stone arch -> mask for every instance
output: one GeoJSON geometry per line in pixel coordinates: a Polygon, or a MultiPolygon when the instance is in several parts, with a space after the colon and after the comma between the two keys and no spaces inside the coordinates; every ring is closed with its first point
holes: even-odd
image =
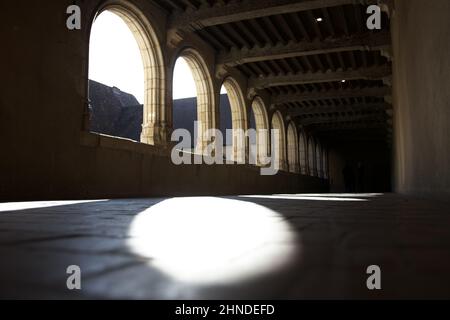
{"type": "Polygon", "coordinates": [[[95,18],[105,11],[109,11],[120,17],[126,24],[132,33],[138,45],[141,54],[144,70],[144,96],[143,119],[141,137],[141,142],[156,145],[165,145],[168,140],[168,130],[167,123],[166,100],[165,93],[166,89],[165,78],[166,80],[165,63],[161,45],[155,30],[151,23],[140,10],[129,2],[119,1],[112,1],[106,3],[98,9],[91,25],[95,22],[95,18]]]}
{"type": "Polygon", "coordinates": [[[232,149],[232,160],[241,163],[245,162],[246,147],[247,115],[245,101],[244,96],[240,87],[237,81],[229,76],[223,81],[223,85],[227,92],[228,98],[230,103],[232,123],[233,138],[232,149]]]}
{"type": "Polygon", "coordinates": [[[278,168],[281,170],[286,170],[286,133],[283,118],[280,112],[276,111],[272,117],[271,125],[271,129],[275,131],[271,133],[271,139],[276,139],[272,142],[272,146],[271,150],[272,154],[272,159],[275,159],[276,168],[278,168]]]}
{"type": "Polygon", "coordinates": [[[211,138],[207,135],[208,130],[216,128],[215,117],[215,105],[213,81],[206,62],[198,51],[192,48],[186,48],[181,50],[177,58],[184,58],[189,67],[196,85],[197,97],[197,119],[198,125],[197,130],[197,135],[196,152],[203,153],[211,138]]]}
{"type": "Polygon", "coordinates": [[[253,101],[251,106],[255,120],[256,138],[256,146],[257,144],[256,153],[256,163],[259,165],[264,164],[269,152],[270,145],[269,126],[267,113],[264,102],[260,96],[256,96],[253,101]]]}
{"type": "Polygon", "coordinates": [[[298,173],[299,171],[299,164],[298,157],[299,153],[298,148],[298,137],[296,128],[295,123],[291,121],[288,126],[287,135],[287,152],[288,166],[289,172],[294,173],[298,173]]]}
{"type": "Polygon", "coordinates": [[[299,155],[300,173],[306,175],[308,170],[307,169],[308,167],[307,150],[306,138],[304,132],[302,131],[299,136],[299,155]]]}
{"type": "Polygon", "coordinates": [[[315,143],[313,137],[309,137],[308,142],[308,172],[310,176],[316,176],[317,174],[316,170],[315,153],[315,143]]]}

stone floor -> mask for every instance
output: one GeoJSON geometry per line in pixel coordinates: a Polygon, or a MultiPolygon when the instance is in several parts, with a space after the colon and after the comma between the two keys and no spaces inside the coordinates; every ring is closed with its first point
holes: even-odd
{"type": "Polygon", "coordinates": [[[18,203],[0,203],[0,298],[56,298],[73,299],[86,298],[173,299],[225,299],[380,298],[450,298],[450,203],[417,199],[398,195],[358,194],[323,194],[319,195],[277,195],[269,196],[170,198],[18,203]],[[68,290],[66,286],[67,275],[66,270],[69,265],[78,265],[81,269],[81,290],[68,290]],[[369,291],[366,286],[368,265],[378,265],[381,269],[381,290],[369,291]]]}

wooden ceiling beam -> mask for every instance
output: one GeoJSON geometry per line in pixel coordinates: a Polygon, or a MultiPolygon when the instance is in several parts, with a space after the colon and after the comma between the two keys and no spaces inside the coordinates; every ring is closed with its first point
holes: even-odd
{"type": "Polygon", "coordinates": [[[365,88],[351,89],[342,89],[336,90],[320,91],[308,92],[290,95],[280,95],[272,97],[271,104],[276,106],[290,102],[301,101],[315,100],[332,99],[337,99],[355,97],[382,97],[387,96],[391,94],[391,88],[386,86],[382,87],[365,88]]]}
{"type": "Polygon", "coordinates": [[[391,65],[384,65],[382,66],[378,66],[367,68],[362,68],[357,70],[341,71],[331,72],[333,71],[308,73],[301,73],[290,75],[282,75],[270,76],[255,78],[250,78],[248,82],[248,87],[256,89],[264,89],[269,87],[290,85],[295,84],[308,84],[339,81],[344,80],[348,81],[351,80],[382,80],[392,75],[391,65]]]}
{"type": "Polygon", "coordinates": [[[209,8],[205,7],[200,8],[191,12],[175,13],[169,17],[169,29],[179,29],[191,31],[199,30],[206,27],[239,21],[295,12],[298,12],[345,5],[370,4],[376,4],[377,0],[247,0],[245,1],[236,1],[230,2],[224,5],[216,5],[209,8]]]}
{"type": "Polygon", "coordinates": [[[276,46],[267,45],[263,47],[255,47],[251,49],[245,48],[239,50],[235,48],[227,52],[221,52],[218,56],[217,64],[232,67],[242,64],[269,60],[289,58],[322,54],[327,54],[337,52],[360,51],[377,51],[390,48],[391,44],[390,34],[386,32],[376,33],[371,32],[360,35],[355,35],[346,37],[325,39],[322,41],[305,41],[294,43],[291,42],[286,45],[274,45],[276,46]]]}

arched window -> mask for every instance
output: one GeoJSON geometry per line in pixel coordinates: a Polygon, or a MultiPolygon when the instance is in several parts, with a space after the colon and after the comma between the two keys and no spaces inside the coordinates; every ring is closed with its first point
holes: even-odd
{"type": "Polygon", "coordinates": [[[229,124],[226,117],[223,117],[223,115],[231,114],[231,122],[232,136],[224,134],[227,146],[230,144],[229,140],[232,139],[231,146],[232,147],[230,160],[240,163],[245,163],[246,143],[247,116],[244,97],[238,83],[233,78],[229,77],[222,83],[227,96],[229,104],[229,110],[226,110],[226,107],[222,103],[220,107],[221,119],[221,124],[220,128],[223,134],[228,129],[229,131],[229,124]]]}
{"type": "Polygon", "coordinates": [[[315,157],[315,146],[314,139],[311,137],[309,137],[308,142],[308,171],[310,176],[315,176],[317,175],[315,157]]]}
{"type": "Polygon", "coordinates": [[[234,161],[233,154],[233,126],[231,110],[230,101],[227,92],[226,88],[222,85],[220,94],[219,113],[220,119],[219,128],[222,134],[223,140],[223,154],[226,159],[230,161],[234,161]]]}
{"type": "Polygon", "coordinates": [[[294,123],[290,122],[288,126],[287,137],[287,146],[288,166],[289,172],[293,173],[297,173],[299,172],[298,167],[299,167],[298,160],[298,142],[297,131],[294,123]]]}
{"type": "Polygon", "coordinates": [[[325,147],[322,148],[322,152],[323,176],[326,180],[327,179],[329,178],[328,173],[328,155],[327,148],[325,147]]]}
{"type": "Polygon", "coordinates": [[[192,152],[197,152],[196,148],[198,139],[198,133],[195,126],[195,121],[197,121],[197,99],[198,95],[195,81],[192,74],[191,68],[183,57],[178,57],[174,66],[172,84],[172,91],[173,107],[172,116],[173,130],[181,129],[185,129],[189,131],[191,137],[190,146],[192,152]]]}
{"type": "Polygon", "coordinates": [[[323,177],[322,160],[322,150],[320,142],[317,142],[316,147],[316,166],[317,176],[322,178],[323,177]]]}
{"type": "Polygon", "coordinates": [[[120,88],[114,85],[110,87],[91,81],[89,87],[89,97],[91,101],[91,130],[105,133],[101,122],[108,122],[108,134],[127,137],[149,144],[165,144],[167,140],[167,129],[165,105],[165,68],[160,45],[157,36],[150,23],[135,7],[130,4],[124,3],[120,5],[108,5],[100,9],[92,25],[90,43],[89,78],[94,80],[102,74],[107,78],[114,78],[124,81],[120,88]],[[142,71],[130,75],[129,70],[139,68],[142,71]],[[133,59],[126,53],[134,49],[133,59]],[[125,44],[122,39],[128,39],[125,44]],[[134,41],[129,42],[130,36],[134,41]],[[135,92],[132,88],[137,88],[135,92]]]}
{"type": "Polygon", "coordinates": [[[271,139],[275,139],[271,141],[271,146],[272,158],[274,158],[276,162],[276,168],[279,168],[281,170],[286,170],[286,145],[285,128],[283,118],[280,112],[276,111],[272,116],[271,127],[272,130],[271,135],[271,139]]]}
{"type": "Polygon", "coordinates": [[[300,173],[306,175],[308,170],[306,169],[308,168],[307,159],[306,139],[305,135],[302,131],[299,137],[299,147],[300,167],[300,173]]]}
{"type": "Polygon", "coordinates": [[[268,155],[270,138],[269,133],[269,127],[266,109],[263,100],[259,97],[255,97],[252,103],[251,114],[251,119],[250,121],[252,129],[253,127],[256,131],[255,151],[256,153],[256,162],[258,165],[267,164],[266,159],[268,155]],[[254,122],[254,127],[253,124],[253,120],[254,122]]]}
{"type": "Polygon", "coordinates": [[[189,81],[193,82],[194,88],[188,88],[188,92],[180,92],[180,96],[188,97],[183,101],[175,100],[173,110],[173,123],[174,129],[179,128],[185,128],[191,131],[192,139],[197,138],[194,144],[196,153],[203,153],[210,139],[207,134],[209,129],[215,128],[215,119],[214,100],[212,80],[205,62],[198,52],[193,49],[189,48],[181,52],[175,64],[173,80],[174,86],[172,91],[175,93],[184,89],[176,86],[182,85],[188,86],[189,81]],[[197,130],[194,134],[194,121],[197,121],[197,130]],[[174,77],[182,77],[177,79],[174,77]]]}

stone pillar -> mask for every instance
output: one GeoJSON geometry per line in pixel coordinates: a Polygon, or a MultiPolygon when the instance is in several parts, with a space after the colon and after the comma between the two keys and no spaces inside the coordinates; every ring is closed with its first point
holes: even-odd
{"type": "Polygon", "coordinates": [[[170,129],[164,121],[160,121],[158,122],[150,122],[144,123],[142,127],[141,138],[141,142],[144,143],[153,145],[164,146],[168,145],[170,138],[170,129]]]}

